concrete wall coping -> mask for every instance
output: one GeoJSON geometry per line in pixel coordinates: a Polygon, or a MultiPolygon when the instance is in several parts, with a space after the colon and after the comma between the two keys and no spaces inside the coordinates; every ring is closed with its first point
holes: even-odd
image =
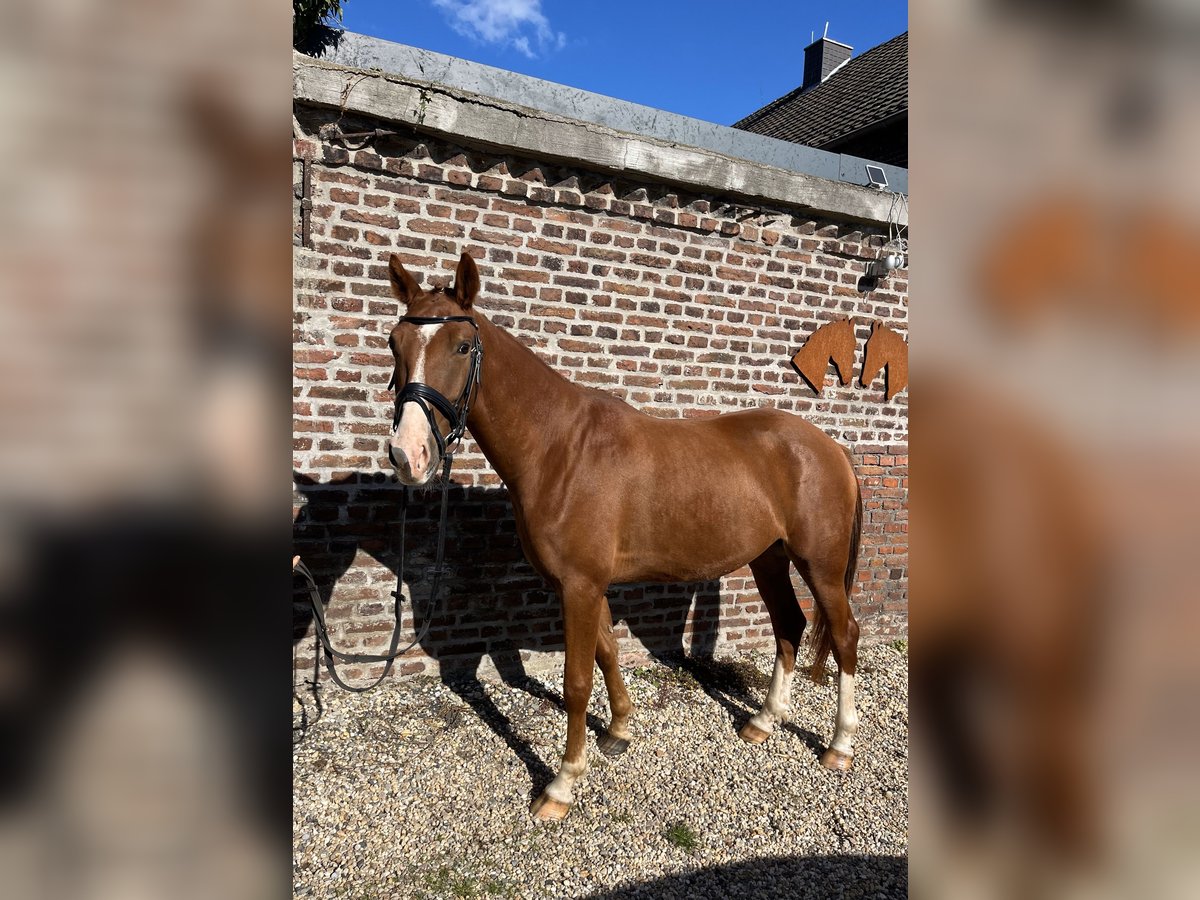
{"type": "MultiPolygon", "coordinates": [[[[754,161],[706,148],[642,133],[656,129],[624,130],[458,87],[443,81],[445,69],[424,69],[422,77],[319,60],[293,53],[293,101],[405,124],[422,132],[476,146],[682,186],[693,191],[742,198],[753,203],[788,206],[819,214],[876,224],[886,223],[893,207],[891,194],[870,187],[754,161]]],[[[668,116],[672,114],[576,91],[580,95],[634,108],[647,115],[668,116]]],[[[504,75],[535,82],[526,76],[490,69],[504,75]]],[[[545,100],[544,94],[530,92],[528,100],[545,100]]],[[[344,53],[355,47],[373,46],[356,40],[344,53]]],[[[701,122],[712,129],[736,130],[701,122]]],[[[779,144],[788,142],[746,135],[779,144]]],[[[511,92],[513,81],[500,93],[511,92]]],[[[454,58],[428,54],[446,61],[454,58]]]]}
{"type": "Polygon", "coordinates": [[[499,99],[626,132],[703,149],[788,170],[866,186],[866,164],[881,165],[892,189],[908,193],[908,169],[806,146],[622,100],[479,63],[347,31],[337,49],[329,57],[329,61],[361,69],[377,69],[499,99]]]}

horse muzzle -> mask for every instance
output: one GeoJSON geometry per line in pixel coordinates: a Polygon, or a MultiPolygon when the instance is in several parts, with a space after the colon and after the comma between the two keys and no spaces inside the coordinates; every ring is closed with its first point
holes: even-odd
{"type": "Polygon", "coordinates": [[[416,460],[411,460],[407,453],[391,444],[388,449],[388,457],[398,479],[402,483],[408,486],[421,486],[431,482],[440,464],[440,459],[431,458],[428,452],[416,454],[416,460]]]}
{"type": "Polygon", "coordinates": [[[428,421],[415,404],[406,404],[398,426],[390,439],[388,447],[388,457],[400,481],[406,485],[415,486],[426,484],[431,480],[441,461],[428,421]]]}

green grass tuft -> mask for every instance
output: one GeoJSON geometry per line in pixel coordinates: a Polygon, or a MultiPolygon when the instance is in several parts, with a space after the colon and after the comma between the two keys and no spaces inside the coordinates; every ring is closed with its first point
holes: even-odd
{"type": "Polygon", "coordinates": [[[698,835],[685,822],[676,822],[669,825],[663,835],[669,843],[688,852],[694,852],[699,846],[698,835]]]}
{"type": "Polygon", "coordinates": [[[425,874],[423,878],[424,886],[432,894],[423,896],[442,898],[451,897],[471,900],[475,898],[492,897],[514,898],[518,896],[512,885],[498,878],[492,877],[482,878],[456,871],[451,866],[443,865],[433,872],[425,874]]]}
{"type": "Polygon", "coordinates": [[[517,895],[512,885],[498,878],[488,878],[483,883],[482,888],[485,895],[494,897],[515,898],[517,895]]]}

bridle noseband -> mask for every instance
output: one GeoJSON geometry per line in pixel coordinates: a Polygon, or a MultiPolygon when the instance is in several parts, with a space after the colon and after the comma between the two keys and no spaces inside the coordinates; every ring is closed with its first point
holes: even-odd
{"type": "MultiPolygon", "coordinates": [[[[456,446],[465,432],[470,406],[476,391],[481,383],[483,351],[477,324],[471,316],[424,317],[406,316],[398,321],[419,325],[441,324],[453,322],[467,322],[474,330],[467,380],[457,400],[452,403],[445,395],[425,383],[410,381],[397,393],[393,423],[393,432],[399,426],[403,405],[408,402],[415,402],[425,414],[438,447],[439,457],[445,457],[447,448],[456,446]],[[451,426],[449,433],[444,436],[440,433],[434,415],[435,409],[443,415],[451,426]]],[[[388,389],[393,389],[396,384],[396,376],[394,371],[388,389]]]]}

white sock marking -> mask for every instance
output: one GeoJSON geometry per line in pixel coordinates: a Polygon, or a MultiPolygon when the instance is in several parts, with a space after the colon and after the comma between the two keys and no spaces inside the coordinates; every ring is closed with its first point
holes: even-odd
{"type": "Polygon", "coordinates": [[[858,726],[858,718],[855,705],[854,692],[854,676],[841,672],[839,676],[838,691],[838,704],[834,738],[831,744],[831,748],[848,755],[852,755],[852,742],[858,726]]]}
{"type": "Polygon", "coordinates": [[[573,784],[585,773],[587,766],[586,751],[583,760],[576,762],[570,762],[564,759],[555,778],[545,789],[545,793],[552,799],[569,805],[573,803],[573,784]]]}
{"type": "Polygon", "coordinates": [[[773,731],[776,723],[785,721],[789,718],[791,687],[795,671],[786,671],[781,657],[777,655],[772,677],[762,709],[751,720],[752,724],[764,731],[769,732],[773,731]]]}

